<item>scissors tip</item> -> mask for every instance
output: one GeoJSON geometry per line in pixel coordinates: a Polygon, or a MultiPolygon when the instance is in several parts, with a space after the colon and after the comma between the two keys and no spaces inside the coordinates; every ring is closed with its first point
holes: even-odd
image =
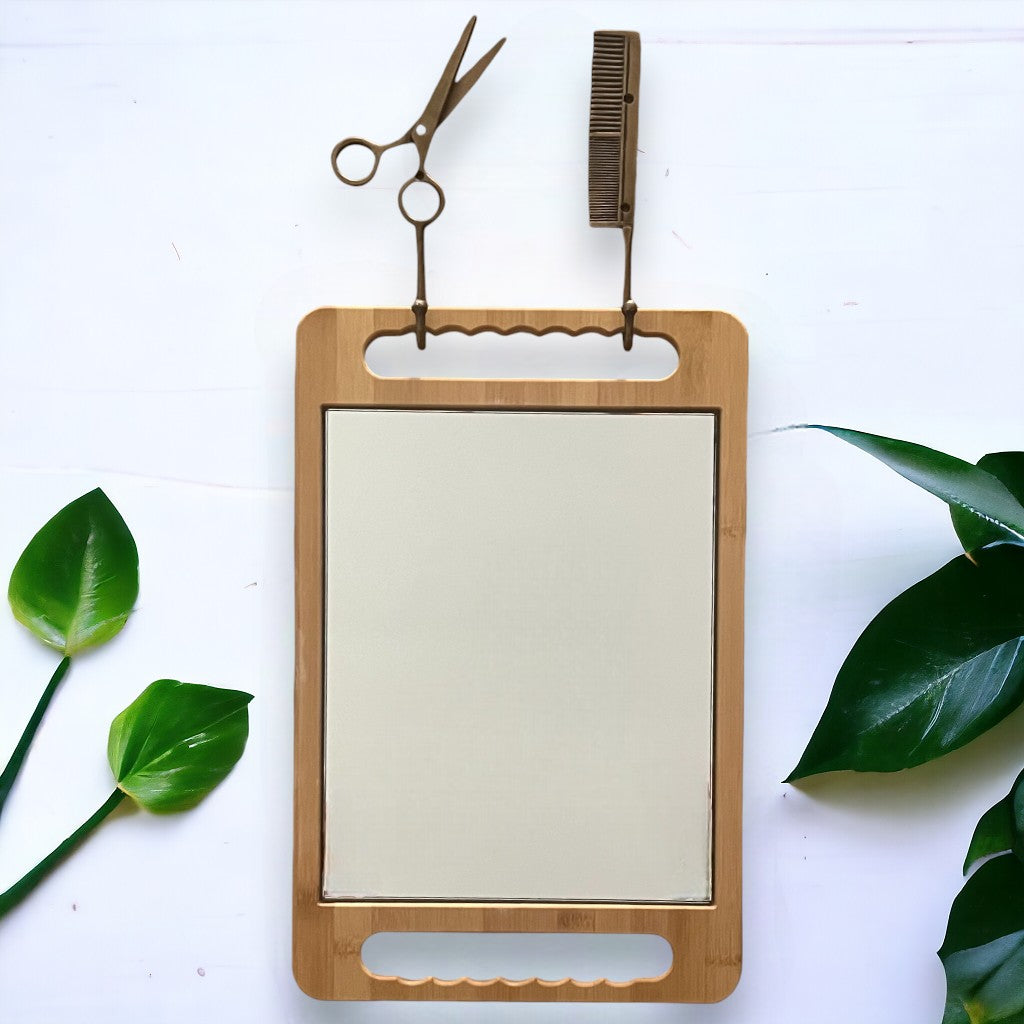
{"type": "Polygon", "coordinates": [[[501,49],[507,40],[504,37],[497,41],[478,63],[477,67],[479,67],[481,72],[486,66],[501,49]]]}

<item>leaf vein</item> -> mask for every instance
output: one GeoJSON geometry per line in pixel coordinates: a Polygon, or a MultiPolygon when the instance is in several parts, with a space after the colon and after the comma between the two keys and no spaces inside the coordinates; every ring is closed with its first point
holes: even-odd
{"type": "MultiPolygon", "coordinates": [[[[877,732],[886,726],[895,718],[925,698],[932,696],[937,689],[944,688],[942,703],[948,694],[949,684],[957,674],[987,657],[991,657],[1010,641],[1004,643],[980,652],[972,658],[960,663],[936,678],[918,693],[902,704],[892,709],[888,713],[866,726],[864,730],[864,734],[877,732]]],[[[1005,675],[995,696],[1001,693],[1012,669],[1024,638],[1018,638],[1013,653],[1010,658],[1005,675]]]]}

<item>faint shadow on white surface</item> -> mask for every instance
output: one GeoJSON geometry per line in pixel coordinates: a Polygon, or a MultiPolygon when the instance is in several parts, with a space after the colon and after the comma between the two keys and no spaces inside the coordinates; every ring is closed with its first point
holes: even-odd
{"type": "MultiPolygon", "coordinates": [[[[1024,747],[1024,714],[1019,711],[967,746],[934,761],[906,771],[890,773],[835,772],[800,781],[798,789],[807,798],[835,810],[908,823],[914,820],[933,820],[937,829],[947,825],[942,816],[945,807],[964,798],[965,793],[978,792],[977,817],[987,809],[986,794],[994,787],[1002,793],[1009,789],[1024,760],[1020,752],[1024,747]]],[[[969,836],[964,834],[964,853],[969,836]]]]}

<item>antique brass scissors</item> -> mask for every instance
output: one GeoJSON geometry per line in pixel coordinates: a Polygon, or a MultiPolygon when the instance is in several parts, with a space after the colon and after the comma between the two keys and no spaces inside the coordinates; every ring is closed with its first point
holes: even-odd
{"type": "Polygon", "coordinates": [[[426,343],[426,312],[424,238],[425,228],[436,220],[445,207],[444,193],[438,183],[425,171],[425,160],[436,129],[445,120],[476,82],[506,40],[502,38],[469,70],[457,82],[456,77],[476,23],[475,15],[468,22],[425,109],[407,133],[385,145],[377,145],[365,139],[353,137],[344,139],[334,147],[331,158],[334,173],[343,182],[352,186],[363,186],[375,176],[383,152],[401,145],[414,144],[419,156],[418,170],[399,190],[398,204],[403,217],[415,227],[417,252],[417,296],[411,308],[414,315],[417,346],[422,350],[426,343]],[[416,182],[424,183],[433,189],[437,197],[437,207],[429,217],[417,218],[408,211],[404,201],[405,193],[416,182]],[[358,147],[369,151],[374,159],[369,174],[357,179],[346,176],[339,167],[339,158],[343,151],[352,147],[358,147]]]}

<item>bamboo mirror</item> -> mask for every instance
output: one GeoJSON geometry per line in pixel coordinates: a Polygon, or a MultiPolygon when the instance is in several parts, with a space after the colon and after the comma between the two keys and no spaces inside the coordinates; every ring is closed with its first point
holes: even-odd
{"type": "MultiPolygon", "coordinates": [[[[296,411],[296,675],[294,969],[302,988],[319,998],[700,1001],[720,999],[737,983],[740,959],[740,817],[746,334],[726,314],[641,311],[636,331],[666,337],[679,353],[679,368],[664,380],[497,380],[382,378],[370,373],[363,358],[373,338],[406,327],[408,311],[324,309],[305,318],[298,334],[296,411]],[[364,963],[363,943],[379,932],[632,933],[660,935],[672,946],[672,965],[657,975],[623,981],[521,978],[406,978],[375,973],[364,963]]],[[[615,331],[615,314],[590,311],[437,311],[430,312],[430,330],[615,331]]]]}

